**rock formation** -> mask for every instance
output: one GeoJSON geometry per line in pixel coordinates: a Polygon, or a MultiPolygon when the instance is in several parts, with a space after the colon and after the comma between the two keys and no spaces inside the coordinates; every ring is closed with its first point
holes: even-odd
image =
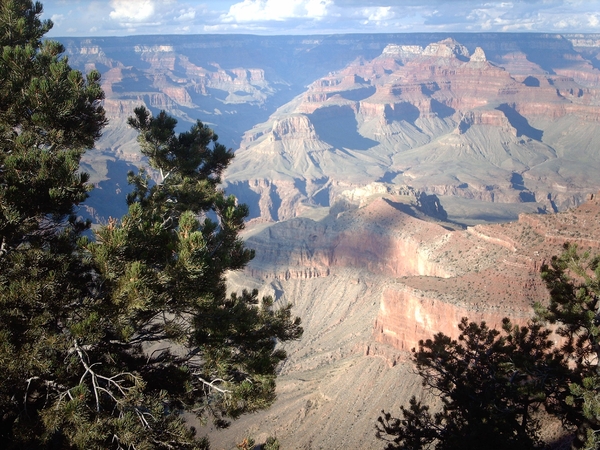
{"type": "Polygon", "coordinates": [[[275,434],[286,448],[377,448],[381,445],[374,436],[373,425],[382,409],[397,411],[414,394],[427,399],[429,394],[422,391],[409,358],[411,348],[440,331],[453,337],[458,335],[457,325],[462,317],[496,326],[508,315],[515,323],[525,323],[533,315],[532,302],[546,300],[548,295],[539,275],[541,265],[560,252],[565,241],[576,243],[581,249],[600,253],[600,192],[576,209],[554,214],[539,215],[523,214],[513,223],[479,225],[463,230],[451,230],[446,222],[418,219],[413,195],[407,190],[389,190],[382,184],[345,193],[341,196],[353,200],[354,207],[317,220],[299,218],[248,231],[247,243],[257,251],[257,256],[245,273],[232,275],[233,286],[254,286],[275,297],[278,303],[294,302],[294,312],[302,317],[306,332],[301,341],[286,346],[289,355],[278,380],[278,400],[270,410],[234,422],[229,430],[211,433],[211,438],[217,446],[229,447],[250,433],[260,439],[275,434]]]}
{"type": "Polygon", "coordinates": [[[599,48],[593,35],[497,34],[402,34],[392,35],[289,37],[240,36],[151,36],[143,37],[63,39],[71,65],[86,71],[96,69],[102,72],[110,127],[96,148],[102,155],[87,158],[94,174],[105,174],[95,184],[111,178],[105,162],[112,158],[139,161],[134,137],[123,123],[136,105],[144,104],[155,112],[164,108],[179,119],[182,131],[199,119],[214,126],[224,144],[241,151],[228,176],[230,191],[248,200],[254,219],[264,221],[280,220],[300,214],[307,208],[327,207],[340,191],[378,181],[397,181],[440,196],[459,196],[472,204],[470,214],[475,215],[480,201],[516,204],[504,218],[516,218],[515,211],[558,210],[580,203],[587,193],[600,187],[592,181],[600,165],[594,143],[598,141],[598,71],[594,65],[599,48]],[[249,189],[267,179],[271,186],[267,192],[249,189]],[[263,164],[263,155],[270,155],[270,164],[263,164]]]}
{"type": "MultiPolygon", "coordinates": [[[[588,192],[600,188],[594,175],[600,168],[600,160],[594,152],[600,118],[600,90],[596,78],[600,73],[579,55],[552,62],[556,64],[555,74],[542,73],[522,53],[517,75],[502,66],[503,60],[491,62],[482,47],[476,47],[472,55],[462,43],[450,38],[423,47],[394,44],[386,46],[380,56],[370,61],[359,60],[312,83],[307,91],[279,110],[266,122],[248,132],[229,174],[229,186],[236,192],[247,177],[264,177],[263,155],[270,154],[269,177],[275,187],[289,179],[316,184],[329,189],[329,204],[301,190],[280,193],[301,203],[328,206],[336,192],[330,188],[339,184],[358,187],[380,180],[392,180],[435,194],[488,202],[515,203],[533,203],[541,210],[559,210],[580,203],[588,192]],[[576,135],[586,136],[573,146],[564,145],[576,135]]],[[[255,209],[262,220],[282,220],[286,215],[271,216],[255,209]]],[[[516,54],[504,54],[511,69],[516,54]]],[[[287,211],[302,211],[288,205],[287,211]]]]}
{"type": "Polygon", "coordinates": [[[258,255],[245,272],[230,274],[231,289],[257,288],[281,302],[292,302],[307,331],[301,341],[287,345],[289,358],[281,368],[277,402],[270,410],[240,419],[228,430],[210,435],[216,448],[232,447],[249,434],[259,439],[275,434],[286,448],[377,448],[373,425],[381,409],[396,410],[413,394],[426,397],[409,359],[410,349],[439,330],[455,337],[461,316],[497,325],[504,315],[523,323],[531,314],[531,302],[547,298],[538,270],[568,240],[598,252],[600,207],[596,196],[575,210],[568,210],[599,189],[600,96],[597,64],[600,44],[594,36],[461,34],[455,35],[408,34],[401,35],[285,37],[243,36],[188,36],[75,39],[64,40],[72,65],[83,70],[100,69],[106,94],[105,105],[110,122],[95,151],[87,152],[83,167],[97,185],[88,207],[93,216],[114,215],[115,194],[124,197],[126,171],[141,162],[134,135],[124,122],[136,105],[145,104],[154,112],[164,108],[179,119],[182,131],[199,119],[215,128],[222,142],[236,150],[236,159],[225,176],[226,190],[251,207],[246,240],[258,255]],[[514,223],[489,223],[514,217],[514,223]]]}

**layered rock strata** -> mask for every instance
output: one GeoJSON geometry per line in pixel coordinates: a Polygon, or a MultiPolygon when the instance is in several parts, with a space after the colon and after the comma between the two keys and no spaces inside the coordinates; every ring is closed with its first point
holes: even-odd
{"type": "Polygon", "coordinates": [[[346,183],[347,188],[384,180],[411,185],[425,192],[487,202],[514,203],[535,203],[540,210],[554,211],[578,205],[587,193],[600,187],[593,173],[600,169],[600,159],[594,150],[600,128],[600,89],[597,79],[600,72],[579,55],[553,59],[547,64],[557,64],[551,75],[523,53],[507,52],[491,63],[482,47],[476,47],[473,53],[454,39],[446,39],[427,46],[390,44],[372,61],[356,60],[344,69],[312,82],[306,92],[282,108],[267,121],[247,133],[229,174],[229,186],[237,192],[248,177],[262,176],[264,155],[269,155],[269,177],[275,187],[287,182],[320,186],[314,192],[330,191],[327,198],[297,189],[280,194],[296,199],[275,216],[263,208],[253,214],[267,221],[287,219],[302,212],[293,203],[329,206],[335,193],[330,186],[346,183]],[[586,136],[570,148],[565,137],[586,136]]]}
{"type": "Polygon", "coordinates": [[[275,433],[283,445],[295,448],[343,448],[352,445],[367,449],[379,446],[372,429],[381,409],[397,411],[413,394],[435,403],[421,388],[410,361],[410,350],[418,345],[418,341],[442,332],[453,337],[458,335],[457,323],[464,317],[498,327],[505,316],[523,325],[533,315],[532,302],[547,300],[547,293],[539,275],[541,266],[561,250],[565,241],[577,243],[582,250],[598,251],[600,247],[600,201],[593,195],[579,208],[556,214],[522,215],[516,223],[479,225],[463,230],[451,230],[448,223],[417,218],[417,210],[399,191],[391,192],[378,184],[370,188],[346,193],[345,197],[354,201],[355,209],[349,207],[319,220],[300,218],[249,231],[248,244],[257,250],[257,257],[244,274],[235,274],[231,280],[234,286],[254,286],[275,297],[278,302],[294,302],[294,312],[302,317],[306,331],[301,341],[285,346],[289,356],[278,378],[278,400],[270,410],[234,423],[228,431],[211,435],[212,442],[226,447],[250,434],[259,438],[275,433]]]}

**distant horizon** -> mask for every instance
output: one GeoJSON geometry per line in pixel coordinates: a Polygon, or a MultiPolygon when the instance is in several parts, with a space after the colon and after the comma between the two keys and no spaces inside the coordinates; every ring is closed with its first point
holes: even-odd
{"type": "Polygon", "coordinates": [[[109,35],[95,35],[55,36],[45,37],[44,39],[54,40],[61,39],[106,39],[104,38],[118,39],[140,37],[162,37],[166,36],[183,37],[196,37],[200,36],[211,37],[242,36],[267,38],[288,37],[312,37],[316,38],[321,37],[344,36],[371,35],[409,35],[413,34],[458,35],[462,34],[467,35],[485,34],[490,35],[515,35],[519,34],[540,35],[559,35],[563,36],[572,35],[597,35],[600,39],[600,32],[549,32],[527,31],[503,32],[485,31],[406,31],[400,32],[356,32],[340,33],[306,34],[276,34],[266,35],[247,33],[207,33],[185,34],[168,33],[162,34],[153,34],[109,35]]]}
{"type": "Polygon", "coordinates": [[[42,0],[44,7],[43,19],[52,19],[54,26],[47,37],[112,37],[166,35],[225,35],[294,36],[356,34],[439,33],[531,33],[554,34],[600,34],[600,0],[374,0],[109,0],[42,0]]]}

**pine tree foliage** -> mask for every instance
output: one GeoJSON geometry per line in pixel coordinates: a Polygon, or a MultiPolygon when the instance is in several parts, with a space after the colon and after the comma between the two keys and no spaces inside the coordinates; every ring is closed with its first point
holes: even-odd
{"type": "Polygon", "coordinates": [[[276,343],[299,337],[303,331],[287,306],[274,308],[272,298],[259,299],[257,291],[226,295],[225,273],[244,267],[253,255],[238,237],[248,210],[219,189],[222,172],[233,157],[209,128],[198,122],[188,133],[175,134],[175,120],[163,112],[154,117],[142,107],[129,122],[139,133],[139,143],[153,170],[161,174],[157,183],[144,171],[129,176],[134,189],[128,199],[130,211],[121,219],[112,219],[90,240],[80,235],[89,225],[74,218],[74,207],[88,196],[87,175],[79,173],[79,157],[96,141],[106,121],[100,102],[103,96],[96,71],[85,77],[70,68],[59,44],[41,40],[52,23],[39,21],[42,5],[25,0],[3,0],[0,5],[0,36],[3,54],[0,63],[0,330],[0,440],[5,448],[141,449],[208,448],[208,441],[196,437],[182,413],[210,416],[221,425],[243,413],[266,407],[274,400],[276,365],[286,356],[276,343]]]}
{"type": "Polygon", "coordinates": [[[592,257],[589,252],[579,252],[577,246],[566,244],[563,254],[553,257],[551,263],[542,267],[542,277],[550,293],[551,300],[549,306],[536,305],[536,311],[540,317],[558,326],[557,331],[564,339],[561,350],[569,359],[569,376],[566,380],[560,402],[555,409],[555,413],[568,423],[578,427],[574,446],[578,448],[595,449],[600,448],[600,267],[600,255],[592,257]]]}
{"type": "MultiPolygon", "coordinates": [[[[139,107],[129,122],[139,133],[140,146],[152,169],[160,173],[158,184],[153,182],[145,170],[128,176],[135,189],[128,197],[129,213],[120,220],[112,220],[98,231],[96,242],[83,242],[102,282],[98,292],[98,303],[78,325],[75,340],[87,365],[101,364],[102,376],[96,383],[91,372],[86,396],[99,412],[113,416],[116,409],[120,420],[133,407],[144,433],[135,433],[139,446],[149,439],[159,448],[171,446],[155,433],[168,425],[186,431],[180,414],[183,410],[193,412],[200,417],[211,416],[218,425],[226,425],[226,419],[269,406],[274,399],[276,366],[286,357],[275,343],[301,337],[300,319],[292,319],[290,305],[274,309],[271,297],[259,299],[257,291],[226,295],[225,276],[228,271],[243,268],[254,255],[239,238],[247,212],[246,206],[237,204],[234,196],[226,197],[218,187],[222,172],[234,155],[217,142],[217,137],[210,129],[199,122],[187,133],[175,134],[176,121],[163,111],[153,118],[147,109],[139,107]],[[162,414],[144,415],[153,403],[165,409],[162,414]]],[[[178,439],[192,448],[199,444],[181,432],[178,439]]],[[[115,432],[120,445],[131,445],[115,432]]]]}
{"type": "Polygon", "coordinates": [[[86,297],[87,284],[91,281],[87,263],[78,256],[76,242],[78,234],[88,226],[73,217],[73,206],[87,198],[86,176],[78,173],[80,156],[86,148],[92,145],[106,122],[100,102],[103,96],[97,71],[85,76],[70,68],[66,59],[60,55],[63,49],[59,43],[40,40],[52,25],[50,21],[40,22],[41,4],[23,0],[0,2],[0,366],[2,370],[0,381],[0,440],[8,449],[10,442],[29,442],[33,434],[40,434],[38,410],[48,405],[50,390],[58,387],[69,345],[65,336],[65,325],[76,312],[79,302],[86,297]]]}
{"type": "Polygon", "coordinates": [[[65,50],[60,43],[40,40],[52,25],[50,21],[41,22],[38,18],[42,11],[42,4],[18,0],[2,1],[0,8],[0,146],[0,171],[2,189],[0,193],[0,230],[4,252],[32,239],[51,226],[51,222],[43,219],[49,215],[68,216],[72,211],[73,205],[87,198],[87,176],[78,172],[78,164],[83,151],[93,145],[106,121],[99,102],[104,96],[99,83],[100,74],[95,70],[86,77],[69,67],[67,58],[60,55],[65,50]]]}
{"type": "Polygon", "coordinates": [[[395,418],[385,412],[379,417],[377,427],[379,436],[388,442],[386,449],[479,449],[483,447],[491,449],[530,449],[542,446],[539,437],[540,426],[534,413],[556,392],[558,381],[564,371],[563,359],[560,354],[551,351],[552,343],[549,339],[550,332],[536,322],[524,327],[513,325],[505,318],[502,332],[490,328],[484,323],[476,324],[464,318],[459,325],[460,333],[458,340],[453,340],[441,333],[426,341],[420,341],[418,350],[414,356],[418,373],[423,379],[423,384],[442,400],[442,410],[432,414],[428,407],[413,397],[408,408],[401,407],[402,418],[395,418]]]}
{"type": "Polygon", "coordinates": [[[428,407],[413,397],[408,408],[401,407],[402,418],[395,418],[384,412],[377,424],[379,436],[388,442],[387,449],[464,449],[485,447],[502,449],[533,448],[540,445],[539,426],[534,412],[543,405],[546,412],[561,420],[566,434],[572,433],[572,448],[600,449],[600,257],[580,252],[576,245],[565,244],[564,252],[542,267],[541,274],[550,294],[549,305],[535,304],[536,317],[528,327],[514,327],[505,319],[503,333],[463,320],[460,326],[461,334],[457,342],[440,333],[433,340],[421,341],[415,357],[418,373],[422,376],[424,385],[442,397],[442,411],[432,414],[428,407]],[[555,348],[549,339],[551,332],[544,323],[552,324],[552,330],[561,337],[559,348],[555,348]]]}

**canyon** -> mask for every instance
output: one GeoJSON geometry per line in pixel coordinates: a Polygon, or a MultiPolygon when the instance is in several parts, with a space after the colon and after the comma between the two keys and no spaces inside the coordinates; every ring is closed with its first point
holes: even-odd
{"type": "Polygon", "coordinates": [[[62,39],[71,65],[84,71],[96,69],[102,73],[109,124],[95,150],[87,155],[84,167],[98,188],[94,193],[92,217],[105,217],[115,203],[106,201],[101,190],[124,194],[125,186],[115,185],[119,175],[140,162],[134,134],[124,122],[136,105],[144,105],[156,114],[162,108],[178,119],[180,132],[199,119],[215,129],[223,143],[238,155],[227,176],[225,188],[250,206],[251,218],[263,221],[286,220],[311,207],[327,207],[340,191],[378,181],[407,185],[438,196],[450,216],[469,220],[515,220],[520,212],[557,211],[579,204],[587,194],[600,188],[595,175],[600,167],[595,144],[598,140],[599,99],[598,38],[593,35],[510,34],[447,34],[420,34],[313,36],[162,36],[62,39]]]}
{"type": "Polygon", "coordinates": [[[524,324],[533,315],[532,303],[548,299],[539,271],[568,241],[594,253],[600,252],[600,152],[600,37],[591,35],[497,34],[421,34],[320,36],[152,36],[124,38],[61,39],[74,68],[101,71],[109,124],[97,146],[86,154],[82,166],[97,187],[79,212],[99,223],[125,213],[126,173],[145,163],[125,119],[142,103],[155,113],[163,109],[179,119],[178,131],[185,130],[198,119],[216,129],[221,141],[237,154],[225,176],[223,188],[251,208],[244,239],[257,255],[244,271],[229,274],[230,290],[253,289],[274,297],[276,305],[292,303],[306,330],[301,340],[284,345],[289,356],[280,369],[277,401],[270,409],[238,419],[226,430],[213,430],[209,424],[198,431],[209,434],[214,448],[233,448],[248,435],[260,442],[273,434],[286,449],[380,448],[373,425],[383,409],[395,412],[414,394],[435,404],[435,394],[424,390],[411,362],[411,348],[439,331],[456,338],[461,317],[498,326],[505,316],[524,324]]]}
{"type": "Polygon", "coordinates": [[[253,190],[259,198],[255,214],[264,220],[285,220],[298,214],[298,207],[303,204],[327,206],[340,189],[362,186],[372,181],[384,181],[413,187],[429,193],[485,202],[518,204],[526,211],[557,211],[579,204],[590,190],[596,190],[598,165],[596,146],[600,108],[598,101],[598,70],[580,58],[572,69],[558,68],[551,75],[536,64],[523,68],[510,62],[503,67],[488,60],[482,47],[476,47],[472,53],[456,40],[450,38],[424,46],[391,44],[385,47],[379,56],[370,61],[356,60],[343,69],[313,82],[306,92],[282,107],[266,121],[246,133],[228,176],[228,187],[242,198],[242,188],[253,190]],[[292,201],[282,202],[273,210],[273,196],[292,201]],[[566,136],[579,140],[573,146],[566,136]]]}
{"type": "MultiPolygon", "coordinates": [[[[216,448],[229,448],[249,435],[260,441],[271,435],[277,436],[284,448],[383,448],[375,437],[374,424],[382,410],[396,412],[413,395],[435,405],[435,393],[423,389],[410,358],[411,350],[440,331],[454,338],[458,336],[458,324],[463,316],[499,328],[503,318],[508,317],[515,323],[523,325],[533,317],[533,303],[547,301],[548,294],[540,276],[540,267],[561,252],[565,242],[575,243],[581,251],[600,252],[600,193],[589,195],[588,200],[577,208],[554,214],[521,214],[517,222],[475,225],[463,230],[449,229],[447,221],[418,218],[418,207],[405,196],[379,192],[360,198],[353,208],[318,219],[298,218],[279,223],[260,231],[248,229],[247,244],[256,249],[257,256],[245,271],[231,275],[232,289],[255,287],[283,304],[293,303],[295,313],[302,317],[305,333],[301,340],[285,345],[288,356],[278,378],[278,399],[270,409],[238,419],[226,430],[208,430],[216,448]]],[[[548,427],[546,438],[551,442],[557,435],[555,429],[548,427]]]]}

